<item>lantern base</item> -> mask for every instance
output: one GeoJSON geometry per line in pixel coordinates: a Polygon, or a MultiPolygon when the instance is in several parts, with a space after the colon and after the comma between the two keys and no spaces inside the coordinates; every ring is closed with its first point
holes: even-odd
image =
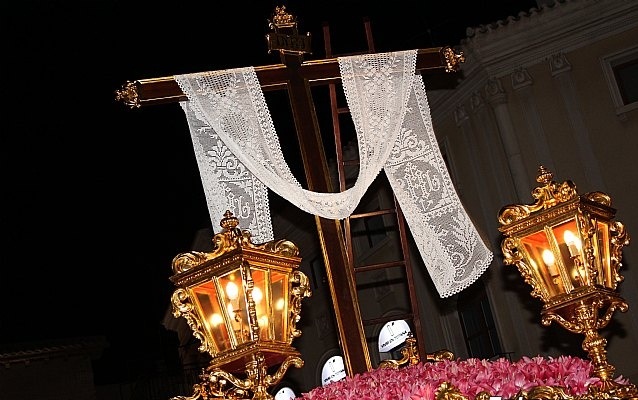
{"type": "Polygon", "coordinates": [[[281,380],[290,366],[302,367],[304,363],[300,357],[294,356],[288,356],[272,376],[267,373],[268,366],[262,353],[256,353],[252,355],[252,360],[246,363],[244,376],[240,378],[217,367],[207,367],[200,376],[203,382],[193,385],[193,396],[180,396],[172,397],[171,400],[223,400],[271,400],[275,398],[267,392],[268,387],[275,385],[281,380]]]}

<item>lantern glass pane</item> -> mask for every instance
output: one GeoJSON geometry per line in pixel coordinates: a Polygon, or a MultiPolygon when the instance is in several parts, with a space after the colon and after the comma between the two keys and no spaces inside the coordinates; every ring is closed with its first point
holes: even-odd
{"type": "Polygon", "coordinates": [[[208,336],[213,342],[217,352],[223,352],[231,347],[230,338],[224,322],[224,313],[220,307],[217,296],[217,291],[213,281],[208,281],[192,289],[197,303],[197,309],[200,314],[200,320],[204,322],[204,327],[208,336]]]}
{"type": "Polygon", "coordinates": [[[556,257],[551,250],[551,246],[545,231],[539,231],[520,238],[520,241],[523,246],[526,264],[530,266],[530,272],[535,280],[549,297],[565,292],[561,279],[557,263],[556,257]]]}
{"type": "Polygon", "coordinates": [[[557,225],[552,228],[558,248],[559,256],[562,258],[565,270],[573,288],[589,285],[589,279],[584,262],[583,251],[583,243],[579,227],[574,219],[569,220],[557,225]]]}
{"type": "Polygon", "coordinates": [[[278,341],[289,341],[288,324],[288,320],[286,317],[288,314],[288,295],[288,274],[276,271],[271,271],[272,300],[274,335],[275,335],[274,339],[278,341]]]}
{"type": "Polygon", "coordinates": [[[611,258],[610,251],[609,224],[606,222],[597,221],[596,233],[592,242],[593,244],[594,257],[596,265],[594,266],[598,271],[597,279],[595,283],[615,290],[616,280],[610,262],[611,258]]]}
{"type": "Polygon", "coordinates": [[[219,277],[219,282],[222,293],[222,299],[225,308],[226,320],[232,330],[236,343],[239,344],[250,341],[247,312],[247,307],[245,295],[245,290],[239,269],[237,269],[219,277]]]}
{"type": "Polygon", "coordinates": [[[261,340],[270,340],[269,333],[270,311],[268,295],[269,295],[268,281],[267,279],[268,271],[253,267],[251,267],[251,272],[254,285],[253,288],[252,295],[255,306],[257,321],[259,328],[259,336],[261,340]]]}

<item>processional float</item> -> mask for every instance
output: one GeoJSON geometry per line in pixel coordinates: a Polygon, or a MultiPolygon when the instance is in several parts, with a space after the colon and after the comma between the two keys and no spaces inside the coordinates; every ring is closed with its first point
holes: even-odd
{"type": "MultiPolygon", "coordinates": [[[[186,319],[194,334],[202,343],[200,350],[211,354],[212,360],[190,399],[237,398],[270,399],[267,388],[277,383],[290,366],[300,367],[304,363],[290,342],[302,333],[294,327],[299,318],[301,299],[310,296],[307,277],[295,269],[299,266],[298,250],[293,243],[284,240],[253,244],[249,232],[239,230],[237,218],[227,211],[221,223],[223,231],[215,236],[213,253],[190,252],[178,255],[173,262],[174,275],[171,279],[177,287],[172,300],[175,315],[186,319]],[[271,366],[280,366],[275,373],[269,372],[271,366]]],[[[613,381],[613,367],[607,362],[604,339],[596,332],[607,324],[616,308],[624,312],[628,306],[615,290],[622,278],[619,274],[621,248],[630,242],[622,224],[614,221],[609,196],[598,192],[578,196],[573,185],[568,182],[558,185],[551,180],[552,174],[542,169],[537,180],[544,185],[532,192],[538,203],[531,206],[517,205],[504,207],[499,214],[506,264],[516,264],[525,280],[533,287],[532,295],[544,300],[543,325],[556,321],[570,331],[586,335],[583,345],[593,363],[594,373],[604,383],[578,399],[638,399],[635,385],[621,385],[613,381]]],[[[304,54],[310,52],[309,35],[298,35],[295,18],[278,6],[275,12],[267,40],[269,50],[279,51],[282,63],[255,69],[263,90],[288,89],[309,191],[330,192],[326,160],[310,93],[311,85],[340,79],[337,59],[303,61],[304,54]]],[[[353,285],[339,222],[315,216],[337,316],[340,340],[347,369],[351,375],[368,371],[371,365],[356,298],[350,289],[353,285]]],[[[185,101],[186,97],[172,76],[128,82],[116,93],[116,99],[132,108],[185,101]]],[[[457,72],[464,56],[447,47],[418,50],[416,72],[437,71],[457,72]]],[[[560,388],[538,387],[520,394],[520,399],[570,399],[560,388]]],[[[418,363],[414,340],[410,338],[400,361],[382,363],[381,368],[418,363]]],[[[442,385],[441,398],[467,399],[453,387],[442,385]]],[[[427,361],[450,359],[452,353],[446,352],[427,361]]],[[[481,398],[490,398],[486,392],[481,398]]]]}

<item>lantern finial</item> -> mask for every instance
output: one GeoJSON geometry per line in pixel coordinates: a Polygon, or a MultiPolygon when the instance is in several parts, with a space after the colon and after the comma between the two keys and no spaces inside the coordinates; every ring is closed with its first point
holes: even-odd
{"type": "Polygon", "coordinates": [[[553,177],[553,173],[547,169],[542,165],[540,165],[538,170],[538,174],[536,180],[539,183],[546,185],[552,181],[553,177]]]}
{"type": "Polygon", "coordinates": [[[233,215],[233,214],[230,210],[226,210],[224,214],[224,218],[221,219],[220,224],[221,227],[226,230],[232,230],[236,228],[239,224],[239,219],[233,215]]]}

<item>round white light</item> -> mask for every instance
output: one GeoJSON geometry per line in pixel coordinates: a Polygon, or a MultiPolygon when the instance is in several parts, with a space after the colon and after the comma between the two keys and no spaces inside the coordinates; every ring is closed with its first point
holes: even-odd
{"type": "Polygon", "coordinates": [[[295,393],[291,388],[287,387],[282,387],[275,395],[275,400],[293,400],[297,397],[295,393]]]}
{"type": "Polygon", "coordinates": [[[378,344],[379,352],[387,352],[397,347],[405,342],[405,339],[409,337],[411,333],[410,327],[405,320],[394,320],[396,321],[391,321],[385,324],[382,328],[379,335],[378,344]]]}
{"type": "Polygon", "coordinates": [[[218,326],[219,324],[223,323],[223,319],[221,315],[217,313],[216,313],[211,316],[210,321],[211,325],[214,327],[218,326]]]}
{"type": "Polygon", "coordinates": [[[342,356],[334,356],[327,360],[323,367],[321,376],[322,380],[322,387],[332,382],[340,381],[346,377],[345,367],[342,356]]]}
{"type": "Polygon", "coordinates": [[[257,304],[258,304],[262,301],[263,297],[263,294],[260,288],[258,287],[254,287],[252,293],[253,301],[257,304]]]}
{"type": "Polygon", "coordinates": [[[237,285],[233,282],[228,282],[228,283],[225,288],[228,299],[233,300],[237,299],[239,291],[237,285]]]}

